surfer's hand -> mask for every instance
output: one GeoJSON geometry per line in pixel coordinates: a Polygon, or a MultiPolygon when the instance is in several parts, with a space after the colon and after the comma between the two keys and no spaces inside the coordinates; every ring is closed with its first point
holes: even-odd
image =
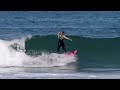
{"type": "Polygon", "coordinates": [[[72,41],[72,39],[69,40],[72,41]]]}

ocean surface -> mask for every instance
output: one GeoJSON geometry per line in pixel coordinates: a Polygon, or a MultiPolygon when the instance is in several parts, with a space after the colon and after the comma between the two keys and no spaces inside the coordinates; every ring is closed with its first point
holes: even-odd
{"type": "Polygon", "coordinates": [[[0,79],[120,79],[120,11],[0,11],[0,79]],[[64,57],[64,53],[61,47],[60,52],[61,53],[57,53],[57,44],[58,42],[57,37],[57,33],[60,31],[64,31],[66,36],[72,39],[72,42],[68,40],[64,40],[66,48],[68,52],[78,50],[75,56],[68,57],[64,57]]]}

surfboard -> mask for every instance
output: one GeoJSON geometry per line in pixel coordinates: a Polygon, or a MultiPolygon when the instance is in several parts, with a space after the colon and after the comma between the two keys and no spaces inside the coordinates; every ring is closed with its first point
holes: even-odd
{"type": "Polygon", "coordinates": [[[68,52],[64,55],[67,56],[71,56],[75,55],[78,51],[79,50],[75,50],[71,52],[68,52]]]}

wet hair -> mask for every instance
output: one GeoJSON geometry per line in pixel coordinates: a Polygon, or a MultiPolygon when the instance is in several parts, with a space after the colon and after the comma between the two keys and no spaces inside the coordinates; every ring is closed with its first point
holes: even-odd
{"type": "Polygon", "coordinates": [[[62,31],[62,34],[66,32],[62,31]]]}

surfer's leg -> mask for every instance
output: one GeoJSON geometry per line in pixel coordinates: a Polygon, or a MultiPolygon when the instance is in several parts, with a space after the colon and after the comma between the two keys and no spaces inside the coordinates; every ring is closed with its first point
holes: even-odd
{"type": "Polygon", "coordinates": [[[62,45],[58,43],[57,50],[59,52],[61,46],[62,45]]]}
{"type": "Polygon", "coordinates": [[[63,42],[62,47],[63,49],[66,54],[66,51],[64,43],[63,42]]]}

